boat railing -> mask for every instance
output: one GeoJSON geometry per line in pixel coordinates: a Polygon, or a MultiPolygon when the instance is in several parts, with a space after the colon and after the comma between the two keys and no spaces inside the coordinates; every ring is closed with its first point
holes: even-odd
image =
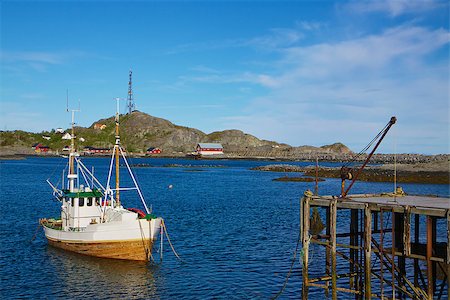
{"type": "Polygon", "coordinates": [[[68,227],[68,231],[75,232],[82,232],[86,231],[86,227],[68,227]]]}

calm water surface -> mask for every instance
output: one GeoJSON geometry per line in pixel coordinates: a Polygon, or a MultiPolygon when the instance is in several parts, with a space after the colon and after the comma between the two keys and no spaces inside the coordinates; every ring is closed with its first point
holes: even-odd
{"type": "MultiPolygon", "coordinates": [[[[168,243],[164,245],[164,256],[162,264],[152,264],[92,258],[66,252],[48,246],[41,229],[34,241],[30,242],[35,232],[39,218],[59,216],[59,205],[52,197],[51,188],[44,182],[48,178],[57,183],[66,162],[63,158],[30,158],[20,161],[0,161],[0,222],[2,238],[0,249],[0,295],[1,299],[18,298],[69,298],[202,299],[267,299],[276,294],[282,286],[289,268],[298,237],[299,217],[299,200],[305,190],[314,188],[314,183],[288,182],[275,182],[271,180],[284,175],[279,173],[251,171],[251,167],[275,163],[271,161],[220,161],[169,159],[133,159],[131,163],[149,163],[152,167],[134,169],[148,204],[152,205],[154,213],[164,218],[174,245],[184,261],[180,263],[171,252],[168,243]],[[166,164],[201,165],[196,168],[175,167],[166,168],[166,164]],[[214,165],[219,167],[205,169],[202,165],[214,165]]],[[[443,185],[402,184],[404,190],[411,194],[435,194],[449,197],[449,186],[443,185]]],[[[297,255],[297,263],[282,298],[299,298],[301,294],[301,270],[297,255]]],[[[359,183],[353,187],[352,193],[379,193],[393,190],[393,183],[359,183]]],[[[105,183],[109,160],[100,158],[85,158],[85,164],[93,167],[100,180],[105,183]]],[[[312,245],[311,274],[320,274],[323,263],[323,251],[312,245]]],[[[340,179],[328,179],[320,184],[320,194],[339,194],[340,179]]],[[[140,207],[137,195],[122,195],[122,200],[127,207],[140,207]]],[[[323,298],[323,291],[312,289],[310,295],[323,298]]],[[[159,263],[159,244],[153,252],[159,263]]],[[[339,263],[338,268],[347,267],[346,263],[339,263]]],[[[309,165],[310,163],[289,163],[285,164],[309,165]]],[[[322,163],[329,166],[338,165],[331,163],[322,163]]]]}

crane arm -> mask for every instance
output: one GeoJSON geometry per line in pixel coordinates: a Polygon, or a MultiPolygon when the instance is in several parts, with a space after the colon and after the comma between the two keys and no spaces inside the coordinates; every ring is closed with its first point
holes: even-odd
{"type": "Polygon", "coordinates": [[[353,185],[358,178],[360,174],[367,164],[384,138],[390,129],[396,122],[397,120],[395,116],[393,116],[388,123],[378,135],[376,136],[380,138],[366,159],[361,167],[357,170],[355,175],[353,175],[353,170],[345,166],[341,167],[341,178],[342,182],[341,189],[341,198],[345,198],[353,185]],[[350,184],[345,191],[345,180],[352,180],[350,184]]]}

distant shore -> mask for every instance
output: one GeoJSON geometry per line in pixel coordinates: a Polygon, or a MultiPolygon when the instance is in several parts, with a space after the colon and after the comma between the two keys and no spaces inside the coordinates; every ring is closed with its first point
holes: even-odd
{"type": "MultiPolygon", "coordinates": [[[[407,164],[386,164],[378,166],[370,166],[363,170],[357,179],[361,181],[380,182],[393,182],[395,176],[398,183],[412,183],[435,184],[450,184],[450,172],[449,168],[450,164],[448,160],[443,160],[434,162],[407,164]]],[[[316,170],[314,166],[302,167],[291,165],[272,165],[253,168],[253,170],[279,172],[302,172],[306,176],[314,177],[316,173],[316,170]]],[[[318,176],[328,178],[340,178],[340,168],[319,167],[317,171],[318,176]]]]}
{"type": "MultiPolygon", "coordinates": [[[[354,160],[355,155],[332,153],[301,153],[295,156],[271,156],[245,155],[237,153],[229,153],[218,156],[208,156],[196,157],[182,153],[174,153],[168,154],[164,153],[155,155],[149,155],[142,153],[128,153],[129,157],[138,158],[174,158],[189,159],[212,160],[244,160],[267,161],[284,161],[282,162],[296,161],[315,162],[316,158],[320,162],[348,162],[354,160]]],[[[427,155],[421,154],[375,154],[370,160],[370,164],[381,164],[389,166],[395,162],[399,165],[407,166],[410,165],[416,165],[409,170],[414,171],[418,167],[423,169],[429,163],[428,167],[432,167],[433,165],[440,164],[448,170],[448,166],[450,159],[450,154],[427,155]]],[[[56,157],[67,156],[69,152],[54,153],[56,152],[42,153],[37,153],[33,151],[22,149],[15,151],[17,149],[7,149],[0,147],[0,159],[5,160],[12,160],[23,159],[27,157],[56,157]]],[[[88,155],[81,154],[82,157],[110,157],[110,154],[88,155]]],[[[362,162],[368,157],[364,154],[357,158],[356,162],[362,162]]]]}
{"type": "MultiPolygon", "coordinates": [[[[380,166],[368,166],[361,174],[358,179],[362,181],[381,182],[393,182],[394,178],[394,169],[396,169],[397,182],[402,183],[450,184],[450,164],[449,155],[439,155],[437,156],[415,156],[412,162],[402,163],[392,164],[390,160],[384,163],[379,160],[374,163],[380,163],[380,166]]],[[[306,176],[314,177],[316,173],[314,165],[316,159],[295,159],[264,157],[243,157],[223,156],[221,157],[210,157],[200,158],[200,160],[246,160],[263,161],[286,162],[302,161],[311,162],[311,165],[306,167],[284,164],[277,164],[253,168],[253,170],[279,172],[302,172],[306,176]]],[[[50,153],[40,154],[6,154],[0,153],[0,160],[22,160],[28,157],[59,157],[61,156],[50,153]]],[[[331,168],[319,167],[317,176],[325,178],[340,178],[340,168],[331,168]]],[[[133,157],[146,158],[150,159],[155,158],[192,159],[183,155],[174,155],[170,156],[166,155],[151,156],[137,155],[130,155],[133,157]]],[[[90,155],[84,157],[99,157],[108,158],[109,155],[96,156],[90,155]]],[[[334,162],[338,160],[322,160],[318,163],[327,161],[334,162]]],[[[407,157],[413,157],[410,153],[407,157]]]]}

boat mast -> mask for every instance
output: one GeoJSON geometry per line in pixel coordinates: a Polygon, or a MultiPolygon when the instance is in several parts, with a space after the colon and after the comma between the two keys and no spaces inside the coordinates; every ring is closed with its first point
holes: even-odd
{"type": "Polygon", "coordinates": [[[116,98],[117,106],[116,110],[115,125],[115,148],[114,146],[115,154],[116,174],[116,206],[120,206],[120,192],[119,187],[120,189],[119,178],[119,168],[120,170],[119,161],[119,149],[120,145],[119,124],[119,98],[116,98]]]}
{"type": "Polygon", "coordinates": [[[121,190],[137,190],[138,194],[147,213],[147,214],[151,214],[151,209],[148,208],[145,202],[143,195],[141,191],[134,175],[127,160],[123,149],[120,144],[119,121],[119,104],[120,98],[115,98],[117,102],[116,114],[115,119],[116,128],[115,132],[116,136],[115,135],[116,140],[110,162],[108,177],[105,192],[105,194],[110,196],[111,201],[111,206],[120,207],[120,199],[119,170],[120,168],[119,163],[119,159],[121,155],[125,166],[134,184],[134,188],[126,188],[121,190]],[[115,161],[116,177],[116,189],[111,189],[110,185],[112,177],[112,173],[114,168],[114,163],[115,161]],[[115,190],[116,195],[114,200],[114,192],[115,190]]]}
{"type": "MultiPolygon", "coordinates": [[[[74,128],[75,122],[74,120],[75,116],[75,112],[79,112],[80,111],[79,107],[77,110],[73,109],[70,110],[72,115],[71,128],[71,144],[69,158],[69,171],[67,177],[69,180],[69,190],[70,192],[74,192],[75,182],[78,176],[75,172],[74,163],[76,154],[75,145],[75,139],[74,128]]],[[[67,99],[67,112],[69,112],[68,103],[68,96],[67,99]]]]}

